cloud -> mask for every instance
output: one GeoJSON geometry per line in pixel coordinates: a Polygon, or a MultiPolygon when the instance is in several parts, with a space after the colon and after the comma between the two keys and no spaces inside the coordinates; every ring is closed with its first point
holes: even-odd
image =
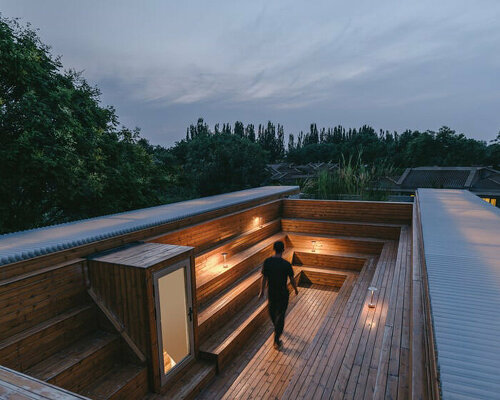
{"type": "Polygon", "coordinates": [[[53,45],[55,53],[62,54],[65,66],[85,70],[85,76],[103,89],[103,100],[113,101],[122,119],[144,127],[144,134],[153,139],[170,135],[172,141],[183,136],[185,126],[201,115],[215,121],[242,119],[257,123],[268,118],[282,121],[294,131],[305,128],[314,117],[330,125],[345,121],[354,124],[373,123],[384,129],[435,128],[447,124],[481,138],[493,138],[500,127],[497,109],[500,104],[500,83],[496,76],[500,62],[500,34],[495,16],[500,14],[500,2],[484,0],[480,4],[461,0],[425,1],[410,3],[394,1],[362,1],[347,3],[338,1],[208,2],[195,1],[182,3],[157,1],[140,4],[131,0],[99,2],[95,0],[84,2],[49,1],[43,3],[13,0],[2,7],[6,15],[21,17],[39,27],[43,40],[53,45]]]}

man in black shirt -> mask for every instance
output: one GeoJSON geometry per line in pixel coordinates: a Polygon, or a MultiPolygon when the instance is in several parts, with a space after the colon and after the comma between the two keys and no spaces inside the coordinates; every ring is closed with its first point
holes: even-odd
{"type": "Polygon", "coordinates": [[[267,283],[268,285],[268,308],[270,316],[274,326],[274,347],[279,350],[283,344],[280,338],[284,328],[285,316],[289,298],[289,293],[287,283],[287,278],[289,278],[290,282],[294,289],[296,294],[298,294],[297,288],[292,267],[290,263],[282,258],[284,250],[284,244],[281,240],[274,243],[275,255],[266,259],[264,262],[262,270],[263,275],[261,289],[259,295],[260,299],[263,295],[267,283]]]}

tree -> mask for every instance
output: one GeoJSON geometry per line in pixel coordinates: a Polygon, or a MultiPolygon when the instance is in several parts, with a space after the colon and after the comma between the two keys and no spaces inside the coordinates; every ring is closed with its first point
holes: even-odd
{"type": "Polygon", "coordinates": [[[140,139],[138,130],[117,129],[118,122],[113,108],[99,106],[99,90],[90,86],[80,74],[71,71],[63,72],[60,60],[52,56],[48,47],[41,42],[35,32],[28,27],[22,27],[17,22],[0,18],[0,143],[0,232],[24,229],[151,205],[162,201],[162,192],[165,182],[160,171],[143,145],[137,144],[140,139]]]}
{"type": "Polygon", "coordinates": [[[245,132],[243,123],[239,121],[236,121],[234,127],[234,134],[240,137],[244,137],[245,136],[245,132]]]}
{"type": "Polygon", "coordinates": [[[193,140],[179,142],[171,150],[172,154],[177,158],[177,162],[183,166],[184,181],[192,190],[193,195],[200,196],[210,195],[252,187],[260,185],[266,179],[266,154],[259,145],[250,141],[246,138],[226,133],[222,133],[218,135],[211,135],[199,136],[193,140]]]}
{"type": "Polygon", "coordinates": [[[253,124],[248,124],[245,130],[245,135],[251,142],[255,142],[256,138],[255,132],[255,128],[253,124]]]}

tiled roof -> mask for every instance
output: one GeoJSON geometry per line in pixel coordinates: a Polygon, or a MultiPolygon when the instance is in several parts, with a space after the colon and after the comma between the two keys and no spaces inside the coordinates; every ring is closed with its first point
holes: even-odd
{"type": "Polygon", "coordinates": [[[324,169],[331,170],[337,168],[337,164],[320,162],[321,163],[310,163],[303,165],[296,165],[287,163],[270,164],[266,166],[271,173],[270,180],[272,182],[279,182],[283,183],[309,178],[316,177],[319,171],[324,169]]]}
{"type": "Polygon", "coordinates": [[[415,190],[419,188],[454,189],[466,189],[475,192],[486,192],[479,194],[496,193],[500,194],[500,172],[488,167],[419,167],[417,168],[407,168],[400,178],[396,182],[392,183],[387,179],[382,182],[382,186],[395,190],[415,190]]]}
{"type": "Polygon", "coordinates": [[[406,188],[445,188],[460,189],[464,188],[468,177],[471,171],[467,170],[454,170],[432,169],[412,169],[408,174],[400,186],[406,188]]]}
{"type": "Polygon", "coordinates": [[[418,189],[417,194],[420,210],[429,293],[438,366],[443,399],[498,399],[500,392],[500,344],[499,340],[500,320],[499,306],[500,302],[500,209],[494,207],[468,191],[462,190],[444,190],[418,189]]]}
{"type": "Polygon", "coordinates": [[[11,263],[105,239],[163,224],[222,208],[254,200],[262,199],[274,195],[291,193],[298,190],[298,186],[267,186],[165,205],[99,217],[2,235],[0,235],[0,266],[11,263]]]}

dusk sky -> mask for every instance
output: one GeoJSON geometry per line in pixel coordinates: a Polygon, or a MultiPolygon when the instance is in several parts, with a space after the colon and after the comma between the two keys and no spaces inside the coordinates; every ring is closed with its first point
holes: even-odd
{"type": "Polygon", "coordinates": [[[500,0],[463,1],[453,0],[407,2],[395,1],[185,1],[138,1],[0,0],[0,11],[4,17],[17,17],[38,29],[43,42],[51,46],[54,55],[61,55],[64,67],[83,71],[84,78],[102,90],[102,103],[115,106],[121,123],[129,128],[140,127],[144,136],[155,144],[170,145],[184,137],[187,126],[202,116],[212,126],[217,122],[265,123],[269,120],[284,124],[286,134],[308,130],[311,121],[323,126],[357,127],[368,123],[375,128],[402,131],[406,129],[435,130],[444,125],[475,138],[489,141],[495,138],[500,128],[500,0]]]}

